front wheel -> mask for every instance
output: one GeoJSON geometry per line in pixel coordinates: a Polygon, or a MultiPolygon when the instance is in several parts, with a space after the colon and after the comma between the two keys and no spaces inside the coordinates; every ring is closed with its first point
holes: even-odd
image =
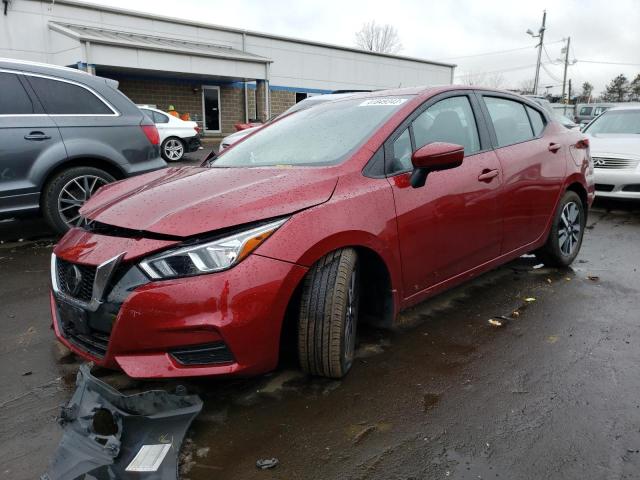
{"type": "Polygon", "coordinates": [[[161,146],[161,154],[163,158],[167,161],[178,161],[182,159],[185,153],[185,145],[183,141],[175,137],[171,137],[166,139],[161,146]]]}
{"type": "Polygon", "coordinates": [[[546,243],[541,249],[535,252],[536,256],[546,265],[552,266],[565,267],[571,264],[578,254],[582,243],[586,222],[585,208],[581,199],[578,194],[572,191],[567,191],[562,198],[555,213],[551,230],[546,243]]]}
{"type": "Polygon", "coordinates": [[[330,253],[318,261],[307,274],[304,281],[300,305],[298,327],[298,350],[301,367],[306,373],[333,378],[341,378],[350,370],[354,357],[359,305],[359,277],[357,252],[351,248],[345,248],[330,253]]]}
{"type": "Polygon", "coordinates": [[[116,180],[113,176],[103,170],[92,167],[74,167],[62,171],[55,175],[46,185],[43,192],[41,205],[45,219],[53,229],[60,233],[66,232],[69,228],[82,225],[83,219],[79,211],[86,201],[101,187],[116,180]]]}

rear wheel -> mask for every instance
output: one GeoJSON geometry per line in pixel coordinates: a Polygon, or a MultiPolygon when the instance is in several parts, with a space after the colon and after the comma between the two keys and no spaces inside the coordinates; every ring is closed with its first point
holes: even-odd
{"type": "Polygon", "coordinates": [[[94,193],[101,187],[116,180],[113,176],[103,170],[92,167],[73,167],[58,173],[47,183],[44,189],[42,199],[42,209],[45,219],[53,229],[60,233],[64,233],[73,226],[80,226],[83,221],[79,210],[94,193]]]}
{"type": "Polygon", "coordinates": [[[555,214],[552,227],[546,243],[542,248],[535,252],[536,256],[546,265],[553,266],[565,267],[571,264],[578,254],[581,247],[586,221],[585,209],[583,203],[578,194],[572,191],[567,191],[562,198],[555,214]]]}
{"type": "Polygon", "coordinates": [[[341,378],[348,372],[352,365],[354,357],[359,305],[359,276],[356,250],[350,248],[345,248],[328,254],[316,263],[307,274],[304,281],[300,305],[298,328],[298,353],[302,369],[309,374],[334,378],[341,378]]]}
{"type": "Polygon", "coordinates": [[[167,161],[178,161],[182,159],[185,153],[185,146],[184,142],[180,139],[175,137],[170,137],[163,142],[161,146],[161,153],[163,158],[167,161]]]}

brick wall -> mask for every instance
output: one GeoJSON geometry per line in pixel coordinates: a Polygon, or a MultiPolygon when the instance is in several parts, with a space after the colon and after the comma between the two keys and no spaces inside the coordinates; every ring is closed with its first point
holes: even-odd
{"type": "Polygon", "coordinates": [[[247,89],[248,95],[248,116],[249,120],[255,119],[257,118],[256,107],[256,90],[254,89],[247,89]]]}
{"type": "Polygon", "coordinates": [[[295,104],[295,92],[279,90],[271,90],[270,94],[271,104],[270,103],[271,116],[276,116],[283,112],[295,104]]]}
{"type": "MultiPolygon", "coordinates": [[[[136,104],[149,104],[166,111],[169,105],[173,105],[180,114],[188,112],[194,121],[202,122],[202,84],[197,81],[192,82],[151,79],[119,78],[114,75],[105,75],[118,81],[120,90],[136,104]]],[[[222,136],[235,132],[234,124],[245,120],[244,105],[244,88],[221,85],[220,90],[220,100],[222,136]]],[[[277,115],[295,104],[295,92],[280,90],[270,90],[270,117],[277,115]]],[[[261,113],[264,117],[264,83],[259,83],[258,88],[247,89],[248,99],[248,113],[249,119],[256,119],[261,113]]]]}
{"type": "Polygon", "coordinates": [[[244,122],[244,91],[242,87],[239,88],[226,86],[221,86],[220,91],[220,102],[222,125],[222,134],[224,135],[235,132],[234,124],[240,122],[244,122]]]}
{"type": "Polygon", "coordinates": [[[166,111],[169,105],[173,105],[180,114],[187,112],[190,114],[192,120],[201,121],[202,117],[202,100],[201,85],[197,83],[179,82],[160,80],[153,80],[111,77],[119,81],[119,89],[132,100],[135,104],[148,104],[155,105],[159,109],[166,111]]]}

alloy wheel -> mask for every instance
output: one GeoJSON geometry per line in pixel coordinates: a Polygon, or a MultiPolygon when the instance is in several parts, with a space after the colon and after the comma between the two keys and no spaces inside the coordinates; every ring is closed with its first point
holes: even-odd
{"type": "Polygon", "coordinates": [[[69,227],[77,226],[81,226],[84,218],[80,215],[79,210],[94,193],[101,187],[109,183],[106,179],[93,175],[83,175],[72,179],[64,185],[58,198],[58,211],[61,218],[69,227]]]}
{"type": "Polygon", "coordinates": [[[558,236],[559,248],[563,255],[567,256],[571,256],[579,243],[582,229],[580,214],[580,210],[578,206],[575,202],[568,202],[563,208],[560,218],[560,224],[558,230],[558,236]]]}
{"type": "Polygon", "coordinates": [[[164,150],[165,154],[169,160],[176,161],[181,159],[184,153],[184,147],[181,141],[174,139],[170,139],[165,143],[164,150]]]}

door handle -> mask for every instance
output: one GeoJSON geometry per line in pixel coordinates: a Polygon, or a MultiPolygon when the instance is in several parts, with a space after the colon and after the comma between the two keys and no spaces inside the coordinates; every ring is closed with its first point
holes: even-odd
{"type": "Polygon", "coordinates": [[[560,144],[554,143],[553,142],[549,144],[548,149],[550,152],[555,153],[560,150],[561,146],[560,144]]]}
{"type": "Polygon", "coordinates": [[[47,135],[46,135],[42,132],[38,131],[34,131],[29,134],[24,136],[24,139],[29,140],[33,140],[38,141],[51,139],[51,136],[47,135]]]}
{"type": "Polygon", "coordinates": [[[478,176],[478,180],[481,181],[489,183],[491,180],[499,175],[499,171],[496,169],[484,169],[480,175],[478,176]]]}

